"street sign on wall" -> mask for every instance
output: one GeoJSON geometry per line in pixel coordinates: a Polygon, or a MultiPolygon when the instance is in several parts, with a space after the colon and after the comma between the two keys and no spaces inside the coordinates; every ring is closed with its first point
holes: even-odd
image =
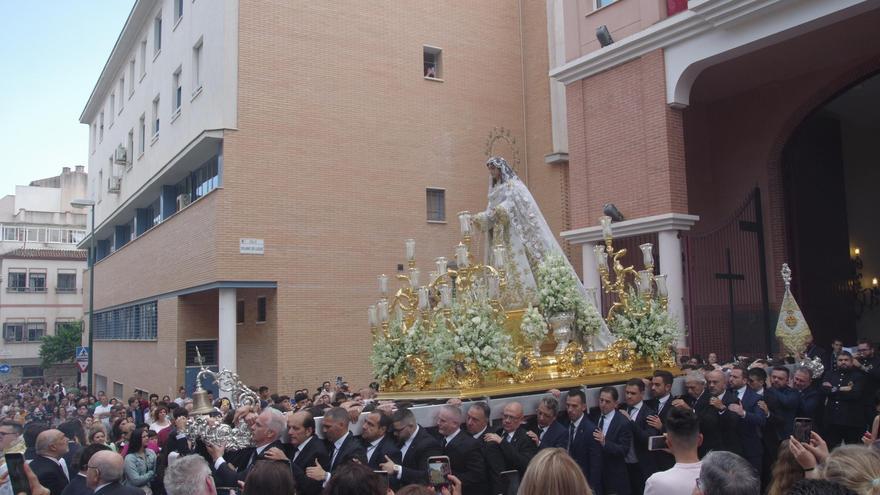
{"type": "Polygon", "coordinates": [[[84,373],[88,370],[89,352],[89,347],[77,347],[75,360],[79,369],[80,373],[84,373]]]}

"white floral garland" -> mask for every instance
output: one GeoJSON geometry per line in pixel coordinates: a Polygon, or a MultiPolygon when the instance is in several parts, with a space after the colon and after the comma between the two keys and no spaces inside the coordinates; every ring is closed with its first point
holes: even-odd
{"type": "Polygon", "coordinates": [[[472,365],[478,372],[501,371],[516,372],[516,357],[510,336],[504,331],[500,317],[496,314],[486,298],[470,297],[468,304],[454,305],[451,319],[454,331],[450,332],[451,336],[451,347],[455,355],[460,356],[463,360],[465,365],[472,365]]]}
{"type": "Polygon", "coordinates": [[[546,321],[537,308],[533,307],[530,304],[525,311],[522,318],[520,328],[522,334],[527,343],[530,345],[543,341],[546,337],[548,333],[548,329],[546,321]]]}
{"type": "Polygon", "coordinates": [[[636,292],[631,290],[629,296],[631,312],[627,314],[617,313],[612,322],[612,329],[617,336],[625,338],[635,344],[637,353],[658,361],[666,351],[671,349],[679,333],[676,320],[665,310],[661,306],[658,300],[652,299],[646,302],[636,292]],[[645,313],[645,316],[638,317],[633,313],[645,313]]]}
{"type": "Polygon", "coordinates": [[[549,254],[539,265],[536,271],[536,281],[539,287],[539,303],[544,314],[550,316],[564,312],[575,312],[575,325],[582,335],[588,336],[597,334],[602,326],[601,317],[593,305],[587,302],[577,287],[578,281],[561,255],[557,254],[549,254]]]}
{"type": "Polygon", "coordinates": [[[394,378],[405,370],[407,356],[421,353],[423,339],[421,322],[417,322],[407,330],[399,316],[389,320],[388,331],[388,338],[380,332],[373,345],[370,360],[377,380],[386,381],[394,378]]]}

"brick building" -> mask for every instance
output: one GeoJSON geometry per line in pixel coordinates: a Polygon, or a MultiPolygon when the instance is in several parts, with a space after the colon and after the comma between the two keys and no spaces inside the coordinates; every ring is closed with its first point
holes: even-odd
{"type": "Polygon", "coordinates": [[[90,126],[89,166],[95,210],[98,261],[95,267],[95,388],[128,394],[137,389],[173,394],[178,383],[192,384],[196,345],[211,364],[238,371],[247,383],[289,391],[341,375],[357,386],[370,381],[367,306],[378,298],[376,274],[396,272],[404,257],[404,238],[416,238],[419,267],[428,274],[435,256],[450,255],[459,238],[455,212],[483,209],[488,179],[483,163],[488,151],[518,158],[517,170],[530,186],[555,232],[567,229],[564,142],[552,134],[546,5],[522,0],[378,2],[300,2],[241,0],[137,0],[79,120],[90,126]]]}
{"type": "Polygon", "coordinates": [[[556,94],[553,123],[565,112],[569,159],[571,229],[561,235],[582,249],[585,284],[596,288],[599,284],[591,248],[602,239],[597,220],[605,203],[615,203],[627,219],[616,226],[617,244],[633,248],[646,240],[659,244],[659,269],[669,274],[671,307],[689,334],[683,343],[696,352],[768,354],[773,346],[771,335],[783,289],[778,273],[782,262],[789,262],[795,274],[793,289],[820,344],[827,346],[834,335],[853,345],[857,335],[878,339],[879,312],[872,309],[870,289],[880,271],[880,243],[873,193],[880,184],[877,165],[876,117],[880,100],[880,5],[874,1],[694,0],[687,2],[652,0],[619,0],[611,2],[548,2],[552,62],[551,77],[566,88],[556,94]],[[602,26],[610,32],[612,42],[603,48],[595,32],[602,26]]]}

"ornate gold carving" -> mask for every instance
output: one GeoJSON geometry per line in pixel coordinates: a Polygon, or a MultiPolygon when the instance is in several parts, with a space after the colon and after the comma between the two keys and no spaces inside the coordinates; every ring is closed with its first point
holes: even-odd
{"type": "Polygon", "coordinates": [[[613,371],[619,373],[624,373],[632,370],[636,360],[636,347],[634,343],[624,339],[619,339],[612,344],[605,352],[606,360],[613,371]]]}
{"type": "Polygon", "coordinates": [[[520,172],[520,156],[518,146],[516,143],[516,138],[512,135],[511,130],[503,127],[495,127],[489,134],[486,141],[485,155],[487,158],[496,155],[505,156],[509,164],[518,175],[520,172]],[[502,143],[506,145],[510,152],[502,152],[498,149],[502,143]]]}

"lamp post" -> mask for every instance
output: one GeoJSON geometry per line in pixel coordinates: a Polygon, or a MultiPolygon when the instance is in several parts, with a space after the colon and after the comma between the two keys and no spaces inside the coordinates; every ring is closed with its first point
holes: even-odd
{"type": "Polygon", "coordinates": [[[89,321],[88,344],[89,353],[88,356],[88,370],[87,381],[89,393],[93,393],[93,375],[94,349],[93,345],[94,315],[94,265],[96,260],[95,241],[95,201],[90,199],[76,199],[70,202],[72,207],[79,208],[91,207],[91,222],[88,265],[89,269],[89,321]]]}

